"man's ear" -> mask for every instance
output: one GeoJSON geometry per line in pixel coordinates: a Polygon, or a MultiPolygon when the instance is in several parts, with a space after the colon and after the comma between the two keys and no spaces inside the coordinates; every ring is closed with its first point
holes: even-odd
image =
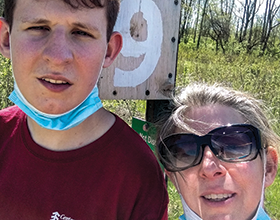
{"type": "Polygon", "coordinates": [[[118,32],[113,32],[111,36],[109,43],[108,41],[107,52],[105,58],[104,65],[103,63],[103,68],[109,67],[113,62],[121,50],[122,48],[123,43],[121,34],[118,32]]]}
{"type": "Polygon", "coordinates": [[[10,39],[10,33],[9,26],[5,19],[4,18],[0,18],[0,52],[4,57],[9,58],[10,58],[10,42],[9,37],[10,39]]]}
{"type": "Polygon", "coordinates": [[[270,186],[273,182],[275,178],[277,173],[278,161],[278,157],[277,150],[273,147],[269,146],[267,149],[267,162],[266,166],[265,181],[265,187],[266,187],[270,186]]]}

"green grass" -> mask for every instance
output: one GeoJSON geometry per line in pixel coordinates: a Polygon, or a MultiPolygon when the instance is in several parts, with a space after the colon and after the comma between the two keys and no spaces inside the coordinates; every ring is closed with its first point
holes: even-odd
{"type": "Polygon", "coordinates": [[[278,173],[274,182],[271,186],[267,188],[266,192],[265,207],[267,211],[272,219],[280,220],[280,181],[280,171],[278,171],[278,173]]]}
{"type": "Polygon", "coordinates": [[[168,219],[171,220],[178,220],[179,216],[181,216],[183,214],[183,210],[180,198],[178,193],[177,192],[176,188],[174,186],[171,182],[172,181],[168,181],[168,186],[169,202],[170,200],[168,207],[168,219]]]}

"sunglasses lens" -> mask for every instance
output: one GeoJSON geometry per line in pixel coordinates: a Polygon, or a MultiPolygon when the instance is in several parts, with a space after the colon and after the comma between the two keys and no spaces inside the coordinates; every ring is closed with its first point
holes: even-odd
{"type": "Polygon", "coordinates": [[[239,127],[234,126],[230,127],[226,127],[222,129],[218,130],[212,134],[211,141],[212,147],[214,150],[217,157],[225,161],[234,162],[248,161],[254,159],[258,152],[256,140],[254,132],[248,127],[239,127]]]}
{"type": "Polygon", "coordinates": [[[242,124],[240,125],[234,125],[226,127],[221,127],[213,130],[204,136],[197,136],[193,134],[174,134],[164,139],[159,146],[159,152],[162,158],[162,162],[166,169],[170,171],[180,171],[199,164],[203,156],[203,152],[202,147],[209,146],[215,156],[221,160],[228,162],[243,162],[252,160],[256,158],[261,147],[261,143],[259,133],[257,129],[250,125],[242,124]]]}
{"type": "Polygon", "coordinates": [[[199,149],[197,146],[196,141],[193,135],[183,135],[177,134],[179,135],[173,135],[165,139],[161,144],[160,149],[165,151],[160,155],[164,156],[164,160],[168,163],[165,167],[169,170],[173,170],[176,169],[178,170],[185,169],[193,165],[196,161],[197,157],[199,153],[199,149]]]}

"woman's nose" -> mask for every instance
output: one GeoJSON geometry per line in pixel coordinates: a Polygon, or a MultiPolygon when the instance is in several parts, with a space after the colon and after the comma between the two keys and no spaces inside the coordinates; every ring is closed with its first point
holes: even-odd
{"type": "Polygon", "coordinates": [[[199,166],[200,166],[199,175],[204,178],[216,178],[222,176],[224,176],[226,173],[226,169],[222,164],[220,160],[215,156],[209,146],[206,146],[204,149],[203,156],[202,160],[199,166]]]}

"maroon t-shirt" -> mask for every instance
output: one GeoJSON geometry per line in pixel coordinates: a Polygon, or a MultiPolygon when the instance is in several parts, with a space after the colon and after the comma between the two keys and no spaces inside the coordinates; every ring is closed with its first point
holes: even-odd
{"type": "Polygon", "coordinates": [[[110,130],[99,139],[88,145],[76,150],[57,152],[45,149],[35,143],[31,137],[27,125],[26,116],[18,107],[14,106],[0,111],[0,220],[15,220],[19,219],[26,220],[57,220],[61,219],[72,220],[112,220],[116,219],[123,220],[154,220],[167,219],[166,215],[168,198],[162,172],[153,153],[142,139],[126,124],[120,118],[116,117],[116,121],[110,130]]]}

